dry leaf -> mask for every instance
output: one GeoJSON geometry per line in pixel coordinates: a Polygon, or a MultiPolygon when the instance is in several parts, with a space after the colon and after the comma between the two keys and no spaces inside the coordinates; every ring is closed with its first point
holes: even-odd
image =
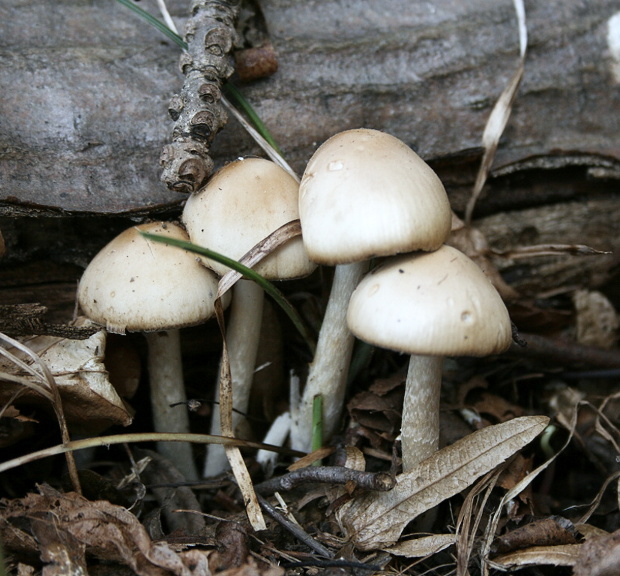
{"type": "Polygon", "coordinates": [[[620,322],[614,306],[600,291],[577,290],[573,295],[573,303],[575,308],[576,316],[577,339],[580,344],[595,346],[605,349],[611,349],[617,341],[617,332],[620,322]]]}
{"type": "MultiPolygon", "coordinates": [[[[133,418],[109,381],[107,372],[103,362],[106,343],[106,332],[101,330],[84,340],[74,340],[50,336],[38,336],[20,339],[26,346],[40,357],[41,361],[49,368],[59,389],[67,422],[72,429],[79,432],[94,434],[99,432],[113,424],[129,425],[133,418]]],[[[4,381],[14,376],[35,383],[36,378],[4,356],[0,361],[0,402],[7,403],[19,391],[19,403],[24,404],[28,402],[49,406],[49,402],[31,388],[14,381],[4,381]]],[[[30,366],[34,363],[32,359],[22,351],[12,348],[7,349],[19,360],[30,366]]]]}
{"type": "Polygon", "coordinates": [[[588,540],[581,546],[574,570],[574,576],[617,576],[620,564],[620,529],[610,534],[588,540]]]}
{"type": "Polygon", "coordinates": [[[83,548],[90,555],[106,562],[113,562],[128,566],[139,576],[163,576],[170,573],[180,576],[210,576],[207,555],[197,550],[177,554],[164,542],[152,542],[142,525],[135,516],[123,507],[114,505],[104,500],[92,502],[75,493],[61,493],[47,485],[41,485],[38,494],[30,494],[19,500],[3,501],[0,511],[0,527],[2,539],[6,544],[5,536],[11,527],[12,518],[19,519],[21,527],[29,526],[37,538],[37,544],[41,553],[58,566],[62,562],[64,566],[79,566],[83,548]],[[45,543],[38,540],[43,534],[45,543]],[[53,529],[45,530],[46,525],[53,529]]]}
{"type": "Polygon", "coordinates": [[[577,532],[572,522],[564,517],[554,515],[534,520],[505,533],[497,538],[492,546],[494,554],[506,554],[513,551],[538,546],[552,547],[577,543],[577,532]]]}
{"type": "Polygon", "coordinates": [[[546,565],[561,566],[575,566],[582,544],[568,544],[570,545],[548,546],[541,546],[533,547],[510,553],[493,559],[492,564],[504,569],[530,566],[546,565]]]}
{"type": "Polygon", "coordinates": [[[396,543],[407,524],[419,515],[468,487],[477,479],[517,452],[543,431],[549,421],[545,415],[519,418],[480,430],[445,448],[420,463],[415,470],[397,477],[397,486],[390,492],[368,494],[345,504],[337,513],[337,518],[343,530],[359,549],[368,550],[390,546],[396,543]]]}
{"type": "Polygon", "coordinates": [[[399,556],[403,556],[411,558],[416,558],[427,557],[435,554],[456,543],[457,539],[457,534],[435,534],[428,536],[402,541],[391,547],[384,549],[387,552],[399,556]]]}

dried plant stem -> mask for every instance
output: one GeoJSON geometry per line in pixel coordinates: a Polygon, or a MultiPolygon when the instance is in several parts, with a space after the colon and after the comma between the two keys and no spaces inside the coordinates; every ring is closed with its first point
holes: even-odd
{"type": "Polygon", "coordinates": [[[232,446],[238,446],[253,449],[267,450],[296,457],[304,456],[304,454],[283,447],[225,437],[200,434],[188,434],[156,433],[151,432],[145,433],[120,434],[109,436],[104,436],[72,441],[27,454],[11,460],[0,462],[0,473],[40,459],[79,450],[97,447],[107,447],[118,444],[149,442],[188,442],[208,444],[216,443],[232,446]]]}
{"type": "Polygon", "coordinates": [[[489,117],[483,133],[482,142],[484,153],[471,196],[466,206],[465,221],[467,226],[471,225],[473,213],[477,201],[481,193],[491,168],[499,142],[510,116],[515,98],[524,72],[525,58],[527,43],[527,30],[525,12],[523,0],[513,0],[518,22],[520,57],[517,69],[498,99],[489,117]]]}
{"type": "Polygon", "coordinates": [[[332,558],[333,554],[321,544],[315,540],[298,524],[289,519],[281,513],[265,499],[259,496],[258,498],[261,508],[271,516],[275,520],[297,538],[318,554],[327,558],[332,558]]]}
{"type": "MultiPolygon", "coordinates": [[[[58,387],[51,371],[38,355],[22,343],[4,334],[0,333],[0,338],[13,347],[22,351],[27,354],[40,369],[41,373],[37,373],[32,367],[20,362],[20,366],[40,379],[42,384],[41,388],[45,389],[49,392],[42,394],[50,400],[59,424],[63,444],[66,445],[71,442],[58,387]]],[[[74,490],[81,495],[81,488],[74,457],[71,452],[67,452],[66,457],[68,472],[74,490]]]]}
{"type": "Polygon", "coordinates": [[[363,490],[380,491],[389,491],[395,486],[395,479],[388,474],[382,472],[376,473],[357,470],[341,466],[309,466],[263,482],[255,487],[257,493],[266,496],[276,492],[292,490],[306,483],[322,483],[343,485],[352,482],[363,490]]]}
{"type": "MultiPolygon", "coordinates": [[[[232,423],[234,431],[245,418],[248,408],[258,348],[260,340],[264,295],[263,289],[251,280],[241,279],[234,286],[233,295],[226,336],[233,390],[232,408],[233,407],[232,423]]],[[[227,468],[227,461],[224,446],[212,445],[208,450],[203,473],[204,478],[220,474],[227,468]]],[[[219,434],[221,423],[219,410],[214,410],[211,425],[211,434],[219,434]]],[[[219,381],[217,397],[219,402],[219,381]]]]}

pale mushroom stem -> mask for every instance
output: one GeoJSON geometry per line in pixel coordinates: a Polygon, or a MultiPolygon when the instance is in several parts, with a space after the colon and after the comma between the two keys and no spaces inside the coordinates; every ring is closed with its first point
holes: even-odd
{"type": "MultiPolygon", "coordinates": [[[[250,280],[241,279],[235,284],[226,334],[226,342],[229,356],[233,393],[233,426],[235,430],[244,419],[248,408],[260,337],[264,297],[264,291],[259,285],[250,280]]],[[[220,474],[229,467],[224,448],[220,445],[210,445],[208,449],[203,472],[204,478],[220,474]]],[[[211,433],[217,435],[221,434],[220,409],[214,409],[211,425],[211,433]]],[[[216,400],[219,401],[219,379],[216,391],[216,400]]]]}
{"type": "Polygon", "coordinates": [[[294,449],[302,451],[310,451],[312,440],[312,415],[314,398],[321,394],[323,401],[323,438],[329,438],[337,429],[343,405],[349,366],[354,343],[354,338],[347,326],[346,318],[348,306],[351,295],[368,268],[368,261],[336,266],[331,292],[320,331],[314,359],[310,366],[307,380],[301,400],[298,406],[291,407],[293,421],[291,431],[291,444],[294,449]]]}
{"type": "MultiPolygon", "coordinates": [[[[144,333],[148,346],[148,368],[151,392],[151,398],[154,426],[155,432],[190,433],[189,420],[187,409],[187,400],[183,383],[183,375],[181,355],[180,336],[178,328],[166,331],[144,333]]],[[[199,478],[193,457],[191,444],[184,442],[162,442],[157,445],[158,452],[171,461],[184,476],[187,480],[192,481],[199,478]]]]}
{"type": "Polygon", "coordinates": [[[406,382],[401,431],[401,444],[403,473],[410,472],[416,467],[418,463],[436,452],[439,446],[439,408],[443,358],[438,356],[412,355],[410,359],[406,382]]]}

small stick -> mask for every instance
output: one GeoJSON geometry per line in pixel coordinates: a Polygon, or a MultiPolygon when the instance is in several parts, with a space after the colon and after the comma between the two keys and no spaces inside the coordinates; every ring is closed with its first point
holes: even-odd
{"type": "Polygon", "coordinates": [[[298,539],[318,554],[326,558],[333,558],[333,554],[321,544],[317,542],[297,524],[287,518],[282,514],[264,498],[259,495],[257,495],[259,503],[262,509],[281,525],[298,539]]]}
{"type": "Polygon", "coordinates": [[[393,477],[386,473],[381,472],[377,473],[359,471],[344,467],[336,466],[318,466],[316,467],[308,467],[288,473],[282,476],[273,478],[255,486],[256,492],[262,495],[269,495],[279,491],[289,491],[307,482],[336,484],[343,485],[349,482],[353,482],[362,489],[373,491],[389,491],[396,485],[393,477]]]}
{"type": "Polygon", "coordinates": [[[521,338],[526,342],[527,346],[523,347],[513,344],[507,354],[518,357],[539,360],[544,360],[547,364],[552,363],[568,366],[584,366],[602,369],[620,368],[620,353],[617,349],[607,350],[564,340],[550,338],[538,335],[521,333],[521,338]]]}

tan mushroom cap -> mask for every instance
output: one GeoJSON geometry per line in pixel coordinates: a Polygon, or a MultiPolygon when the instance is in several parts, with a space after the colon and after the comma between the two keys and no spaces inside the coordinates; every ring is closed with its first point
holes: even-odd
{"type": "Polygon", "coordinates": [[[315,153],[306,167],[300,186],[300,215],[305,245],[311,258],[317,262],[331,265],[363,261],[373,256],[390,255],[418,250],[435,250],[448,238],[451,225],[451,210],[444,187],[434,171],[414,152],[400,140],[383,132],[367,129],[357,129],[340,133],[327,140],[315,153]]]}
{"type": "MultiPolygon", "coordinates": [[[[298,203],[299,185],[295,179],[275,163],[261,158],[247,158],[232,162],[218,171],[203,189],[189,198],[183,212],[182,219],[193,242],[229,257],[238,260],[255,245],[286,223],[299,218],[298,203]]],[[[311,273],[317,266],[308,257],[300,236],[284,244],[254,267],[255,271],[270,280],[284,280],[302,277],[311,273]]],[[[204,258],[205,264],[221,275],[231,270],[223,264],[204,258]]]]}
{"type": "Polygon", "coordinates": [[[419,253],[393,258],[366,276],[355,291],[350,301],[347,319],[351,331],[362,340],[381,347],[418,355],[443,355],[483,356],[503,352],[510,346],[512,337],[511,322],[505,306],[498,293],[477,265],[461,252],[449,246],[442,246],[439,250],[429,253],[419,253]]]}
{"type": "Polygon", "coordinates": [[[217,277],[198,262],[195,255],[172,246],[148,240],[141,236],[139,230],[182,240],[189,241],[189,237],[181,227],[171,223],[154,222],[137,226],[127,229],[105,246],[94,258],[86,269],[79,283],[78,294],[79,304],[86,315],[112,332],[139,331],[147,332],[168,330],[198,324],[210,318],[214,312],[214,301],[217,290],[217,277]]]}

